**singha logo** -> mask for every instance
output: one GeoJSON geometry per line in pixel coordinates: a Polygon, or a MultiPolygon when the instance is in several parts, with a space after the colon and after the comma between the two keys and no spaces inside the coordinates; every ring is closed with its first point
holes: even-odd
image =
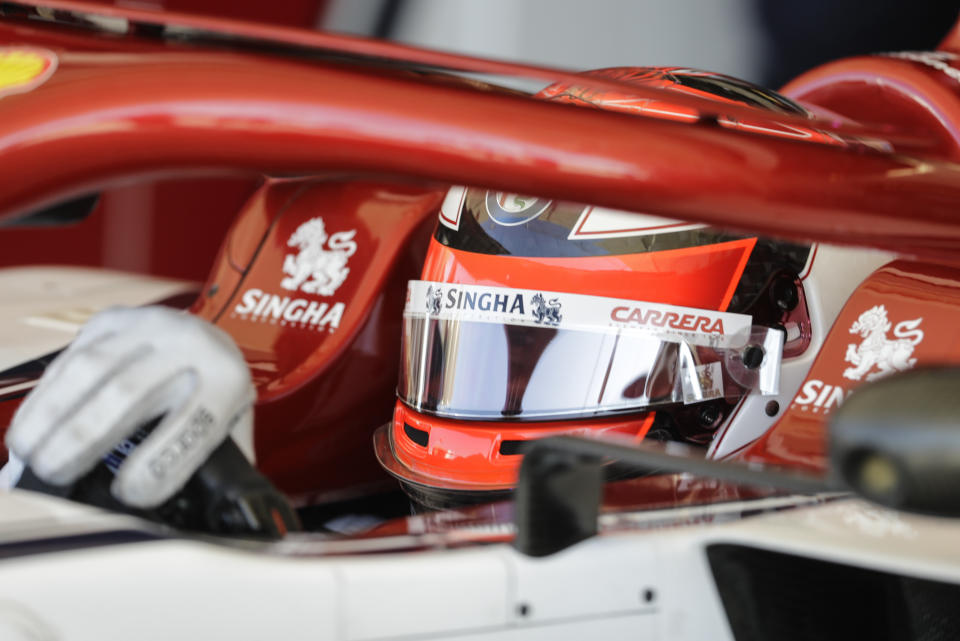
{"type": "Polygon", "coordinates": [[[853,363],[854,367],[847,368],[842,375],[848,379],[859,380],[866,375],[866,381],[873,381],[895,371],[904,371],[913,367],[917,360],[911,357],[915,347],[923,340],[924,332],[918,328],[923,318],[899,322],[893,329],[894,339],[888,339],[886,335],[891,327],[885,306],[878,305],[862,313],[848,331],[853,334],[858,334],[864,339],[859,345],[849,344],[846,352],[845,361],[853,363]],[[877,371],[871,372],[876,367],[877,371]]]}
{"type": "Polygon", "coordinates": [[[322,218],[315,217],[300,225],[288,242],[288,246],[300,248],[298,254],[286,254],[282,271],[289,276],[281,281],[281,286],[286,289],[295,291],[299,289],[307,293],[329,296],[334,294],[337,289],[345,280],[350,272],[346,261],[357,251],[357,245],[353,238],[357,230],[338,232],[329,236],[329,243],[322,218]]]}
{"type": "Polygon", "coordinates": [[[548,303],[540,292],[531,298],[532,311],[535,322],[552,326],[558,326],[562,319],[560,312],[561,306],[558,298],[551,299],[548,303]]]}
{"type": "Polygon", "coordinates": [[[442,291],[440,287],[433,287],[432,285],[428,287],[426,294],[426,313],[435,315],[440,313],[441,309],[441,303],[442,291]]]}

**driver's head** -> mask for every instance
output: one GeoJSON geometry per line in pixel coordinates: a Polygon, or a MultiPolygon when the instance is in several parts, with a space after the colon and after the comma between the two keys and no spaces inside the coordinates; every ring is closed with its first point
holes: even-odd
{"type": "MultiPolygon", "coordinates": [[[[416,501],[430,508],[486,500],[513,488],[524,442],[554,434],[616,434],[633,440],[658,439],[704,444],[729,419],[745,394],[776,392],[784,325],[806,323],[798,277],[807,260],[810,247],[726,232],[698,224],[489,190],[456,187],[448,193],[420,280],[410,283],[405,311],[399,397],[392,423],[377,434],[377,456],[416,501]]],[[[626,110],[628,94],[616,94],[608,107],[601,93],[556,84],[540,93],[543,97],[626,110]]],[[[663,78],[651,70],[628,70],[638,77],[663,78]]],[[[603,74],[625,76],[627,71],[609,70],[603,74]]]]}

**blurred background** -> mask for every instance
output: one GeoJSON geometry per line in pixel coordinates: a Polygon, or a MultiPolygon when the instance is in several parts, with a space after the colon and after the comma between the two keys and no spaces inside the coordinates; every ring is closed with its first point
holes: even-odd
{"type": "Polygon", "coordinates": [[[576,69],[624,65],[686,66],[724,73],[776,88],[801,72],[825,61],[854,54],[898,50],[933,49],[957,19],[959,0],[805,0],[801,3],[787,0],[507,0],[328,0],[319,7],[317,26],[329,30],[390,39],[433,48],[576,69]]]}
{"type": "MultiPolygon", "coordinates": [[[[184,0],[89,0],[88,4],[107,4],[217,16],[387,39],[444,50],[580,70],[612,66],[659,65],[692,67],[729,74],[777,89],[790,78],[825,61],[859,53],[933,49],[953,26],[960,4],[957,0],[803,0],[502,0],[184,0]]],[[[229,223],[257,183],[232,177],[195,180],[143,182],[102,192],[86,214],[51,227],[38,227],[36,218],[0,228],[0,265],[51,263],[90,265],[196,280],[204,278],[229,223]]]]}
{"type": "Polygon", "coordinates": [[[799,73],[825,61],[854,54],[896,50],[931,50],[941,41],[957,18],[960,0],[634,0],[270,0],[78,0],[89,5],[112,5],[235,18],[262,23],[332,31],[385,39],[449,51],[577,69],[619,65],[656,65],[687,66],[725,73],[775,88],[799,73]]]}

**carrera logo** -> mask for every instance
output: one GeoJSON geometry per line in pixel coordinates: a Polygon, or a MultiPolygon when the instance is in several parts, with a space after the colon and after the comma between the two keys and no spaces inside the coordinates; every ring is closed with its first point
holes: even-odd
{"type": "MultiPolygon", "coordinates": [[[[301,224],[291,236],[286,245],[300,250],[295,254],[286,254],[282,269],[287,276],[279,284],[285,289],[323,296],[332,296],[344,282],[349,274],[348,259],[359,249],[354,239],[357,230],[342,231],[327,235],[322,217],[315,217],[301,224]]],[[[330,303],[289,296],[282,296],[252,288],[243,293],[240,303],[235,306],[233,313],[258,321],[284,325],[291,324],[315,330],[322,329],[332,332],[338,328],[345,311],[345,304],[341,302],[330,303]]]]}
{"type": "Polygon", "coordinates": [[[658,336],[671,342],[685,342],[717,348],[740,348],[750,339],[752,317],[745,315],[580,294],[461,283],[444,283],[417,280],[409,282],[407,302],[404,309],[404,317],[426,317],[431,319],[467,322],[500,323],[612,334],[638,334],[658,336]]]}
{"type": "Polygon", "coordinates": [[[627,325],[666,327],[677,330],[692,332],[701,332],[707,334],[725,334],[722,318],[714,318],[705,315],[681,314],[674,312],[664,312],[654,309],[646,309],[639,307],[632,308],[621,306],[617,306],[611,311],[610,318],[615,322],[627,325]]]}

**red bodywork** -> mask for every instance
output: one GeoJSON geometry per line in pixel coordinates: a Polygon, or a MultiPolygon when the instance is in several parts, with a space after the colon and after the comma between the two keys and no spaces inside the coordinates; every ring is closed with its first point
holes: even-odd
{"type": "Polygon", "coordinates": [[[538,97],[554,101],[594,107],[674,121],[692,123],[699,121],[703,114],[702,108],[676,103],[674,95],[695,96],[715,102],[715,122],[720,127],[803,141],[842,145],[849,143],[814,125],[778,125],[770,121],[768,109],[782,114],[809,115],[803,108],[784,99],[780,95],[737,79],[708,72],[675,67],[637,68],[626,67],[606,69],[588,72],[591,77],[609,78],[665,90],[660,99],[644,98],[639,100],[629,91],[611,92],[569,83],[558,83],[538,92],[538,97]],[[745,104],[764,108],[765,117],[735,117],[725,114],[723,105],[740,105],[745,104]]]}
{"type": "MultiPolygon", "coordinates": [[[[209,272],[214,254],[236,213],[258,184],[258,178],[221,177],[194,177],[184,180],[143,181],[102,191],[96,207],[86,220],[60,228],[11,228],[0,230],[0,266],[40,263],[100,266],[119,270],[201,281],[209,272]]],[[[238,19],[295,27],[311,28],[320,22],[326,8],[326,0],[286,0],[276,3],[212,0],[158,0],[152,4],[167,11],[183,11],[196,15],[230,15],[238,19]]],[[[2,21],[0,25],[0,44],[28,43],[32,45],[77,51],[165,51],[176,46],[92,31],[85,33],[66,27],[41,27],[22,21],[2,21]]],[[[111,2],[87,2],[93,9],[112,6],[111,2]]]]}
{"type": "MultiPolygon", "coordinates": [[[[491,62],[310,31],[111,7],[101,11],[143,24],[165,22],[237,35],[241,43],[278,46],[274,55],[230,51],[221,46],[167,45],[157,39],[105,36],[14,17],[0,24],[0,42],[47,45],[58,55],[59,69],[42,87],[0,101],[0,215],[6,216],[143,177],[234,175],[239,181],[226,199],[231,208],[266,175],[328,175],[326,181],[272,180],[253,196],[228,237],[194,311],[232,332],[250,360],[259,391],[257,447],[263,466],[287,490],[299,493],[336,491],[377,480],[373,467],[345,455],[369,446],[370,423],[394,403],[388,389],[396,367],[396,340],[403,281],[417,270],[417,256],[446,184],[457,183],[593,204],[783,237],[879,247],[942,266],[900,263],[879,273],[850,301],[809,378],[840,375],[849,325],[868,301],[886,301],[892,321],[919,316],[898,306],[901,299],[932,307],[923,313],[931,332],[916,352],[919,361],[954,359],[952,332],[937,343],[931,333],[955,313],[960,253],[960,165],[960,88],[957,59],[856,58],[820,68],[786,86],[787,95],[843,117],[833,118],[771,113],[736,104],[717,105],[709,100],[595,78],[596,86],[668,101],[696,117],[682,122],[553,104],[448,77],[317,60],[326,51],[459,69],[585,84],[583,78],[555,70],[491,62]],[[252,321],[234,313],[249,289],[293,297],[277,289],[290,236],[299,224],[321,214],[331,231],[354,228],[362,242],[336,300],[346,304],[339,327],[332,333],[252,321]],[[773,133],[795,126],[825,134],[798,142],[773,133]],[[751,124],[751,130],[717,126],[718,116],[751,124]],[[376,183],[369,177],[385,175],[409,184],[376,183]],[[366,176],[361,183],[328,172],[366,176]],[[330,429],[322,440],[313,430],[330,429]]],[[[821,467],[824,423],[791,406],[779,424],[747,452],[750,458],[821,467]]],[[[91,10],[77,2],[55,1],[44,6],[91,10]]]]}
{"type": "Polygon", "coordinates": [[[229,233],[214,270],[192,311],[228,332],[236,340],[250,366],[257,391],[255,444],[258,466],[282,489],[310,503],[367,491],[385,478],[372,453],[371,433],[391,415],[396,383],[401,316],[407,281],[417,277],[444,190],[358,181],[287,180],[270,182],[253,197],[229,233]],[[321,216],[327,236],[350,231],[357,250],[348,258],[346,278],[330,296],[282,287],[286,262],[295,260],[300,250],[288,242],[300,226],[321,216]]]}
{"type": "MultiPolygon", "coordinates": [[[[851,147],[802,142],[696,124],[684,124],[540,102],[517,96],[413,76],[288,61],[253,55],[197,52],[190,54],[62,54],[59,72],[36,91],[6,98],[0,123],[0,172],[19,178],[0,194],[0,213],[11,213],[138,175],[203,170],[282,173],[354,170],[485,186],[520,193],[547,194],[559,198],[797,238],[860,243],[953,262],[960,230],[951,213],[960,191],[960,168],[946,161],[932,134],[923,138],[887,133],[897,151],[928,151],[919,170],[916,158],[851,147]],[[912,234],[903,238],[903,211],[912,211],[912,234]],[[82,164],[51,162],[55,158],[83,158],[82,164]]],[[[724,113],[810,126],[806,117],[763,114],[746,106],[724,105],[724,113]]],[[[863,136],[866,129],[837,125],[836,135],[863,136]]],[[[684,96],[682,102],[697,105],[707,102],[684,96]]]]}
{"type": "MultiPolygon", "coordinates": [[[[960,308],[960,271],[935,264],[902,261],[883,267],[861,285],[844,306],[805,381],[777,424],[739,455],[746,460],[779,463],[823,471],[826,463],[826,426],[830,414],[854,388],[867,381],[874,368],[855,381],[842,374],[854,364],[846,358],[848,349],[856,349],[865,338],[849,331],[860,315],[878,304],[886,307],[892,331],[902,321],[921,318],[922,339],[909,354],[918,365],[960,363],[956,318],[960,308]]],[[[924,136],[935,141],[934,149],[937,156],[960,159],[960,68],[955,28],[944,44],[944,51],[854,58],[830,63],[800,76],[785,87],[783,92],[797,100],[809,102],[869,126],[884,127],[901,134],[924,136]]],[[[912,220],[913,209],[907,208],[899,233],[907,246],[922,226],[912,220]]],[[[890,330],[883,339],[876,335],[874,341],[899,341],[890,330]]],[[[923,163],[918,161],[915,175],[924,172],[923,163]]],[[[900,175],[893,173],[890,178],[894,183],[900,175]]],[[[956,264],[956,258],[943,261],[956,264]]]]}
{"type": "Polygon", "coordinates": [[[878,270],[863,283],[846,303],[804,383],[778,423],[740,455],[746,460],[802,467],[818,471],[826,469],[826,424],[830,415],[855,388],[884,373],[874,362],[887,359],[904,364],[939,365],[960,363],[960,334],[957,330],[957,318],[960,311],[960,270],[948,267],[904,261],[896,261],[878,270]]]}

